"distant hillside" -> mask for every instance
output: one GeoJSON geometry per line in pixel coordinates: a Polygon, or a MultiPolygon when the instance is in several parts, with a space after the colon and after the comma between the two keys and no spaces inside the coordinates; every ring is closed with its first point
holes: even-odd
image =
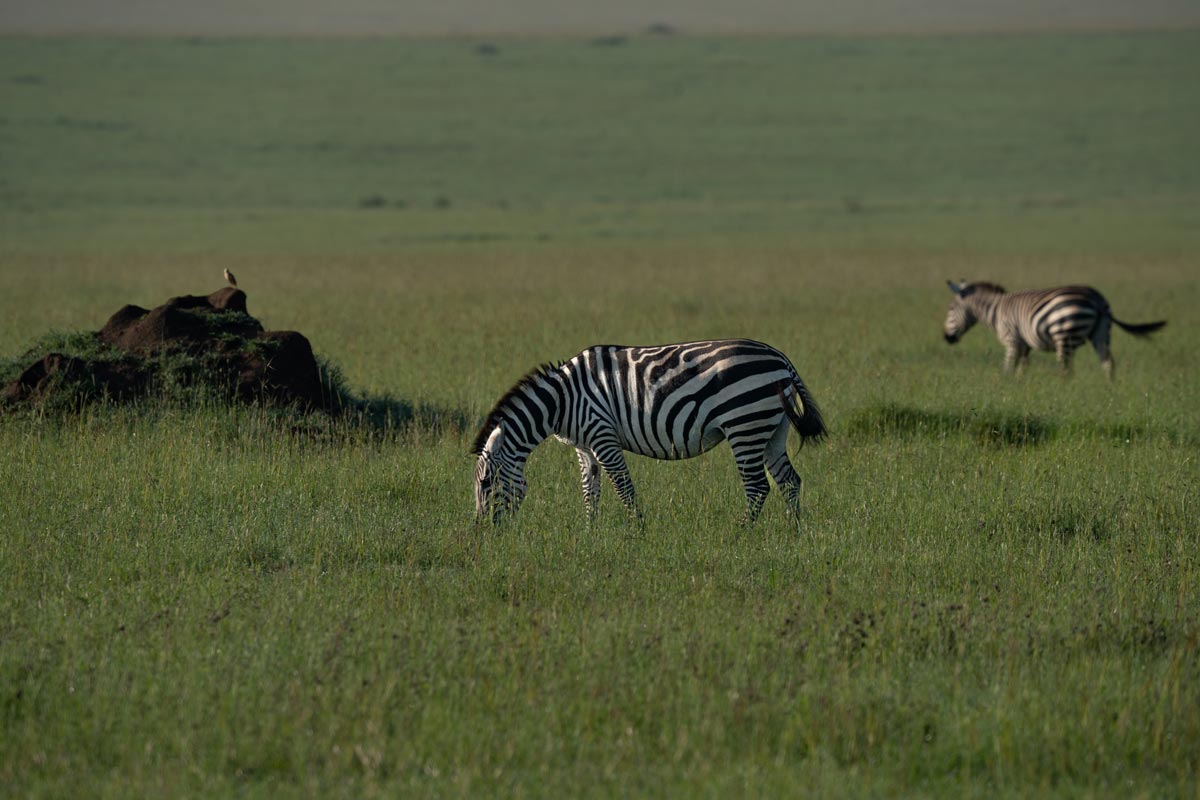
{"type": "Polygon", "coordinates": [[[702,0],[607,0],[603,3],[573,3],[556,0],[406,0],[342,0],[336,4],[321,0],[158,0],[43,0],[0,4],[0,33],[182,35],[485,35],[524,33],[635,33],[656,25],[657,32],[712,33],[841,33],[946,32],[1200,26],[1200,3],[1195,0],[1005,0],[896,0],[887,4],[872,0],[702,0]]]}

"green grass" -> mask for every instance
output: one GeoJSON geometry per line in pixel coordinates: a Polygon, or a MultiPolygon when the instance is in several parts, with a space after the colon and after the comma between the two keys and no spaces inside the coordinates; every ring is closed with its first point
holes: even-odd
{"type": "Polygon", "coordinates": [[[498,58],[477,56],[470,41],[0,41],[0,356],[18,356],[48,330],[98,329],[119,306],[214,290],[230,267],[267,329],[299,329],[355,391],[417,409],[407,426],[293,425],[271,412],[209,404],[87,408],[80,416],[0,415],[0,785],[21,796],[580,795],[1194,796],[1200,773],[1200,512],[1197,327],[1196,33],[958,38],[634,40],[618,49],[577,40],[502,40],[498,58]],[[548,442],[529,462],[530,496],[516,521],[496,531],[472,523],[472,425],[527,368],[598,342],[639,343],[750,335],[787,352],[826,413],[830,440],[792,453],[805,483],[805,515],[797,530],[773,494],[757,527],[738,528],[743,495],[726,448],[694,461],[630,463],[648,522],[630,528],[608,486],[598,522],[586,525],[571,448],[548,442]],[[1023,286],[1092,282],[1124,321],[1171,320],[1151,341],[1113,332],[1118,381],[1110,386],[1089,351],[1066,382],[1042,353],[1019,380],[1001,376],[1002,348],[982,329],[951,349],[940,339],[949,276],[1023,286]]]}

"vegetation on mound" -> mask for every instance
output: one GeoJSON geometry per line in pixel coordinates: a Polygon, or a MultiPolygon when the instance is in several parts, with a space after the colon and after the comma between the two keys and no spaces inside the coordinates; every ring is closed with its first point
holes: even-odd
{"type": "Polygon", "coordinates": [[[86,331],[51,331],[36,340],[19,357],[0,356],[0,387],[6,387],[0,408],[8,416],[62,417],[78,413],[89,406],[124,405],[188,408],[243,403],[257,404],[295,431],[319,432],[339,423],[381,432],[416,425],[427,429],[464,431],[474,422],[465,411],[440,409],[426,404],[414,404],[388,393],[362,393],[352,390],[339,367],[321,356],[314,356],[324,403],[320,406],[277,402],[264,393],[252,398],[239,391],[237,377],[228,367],[245,357],[269,363],[283,345],[277,339],[241,337],[228,331],[256,320],[243,312],[228,311],[201,315],[219,343],[218,349],[166,349],[143,356],[132,354],[104,342],[97,333],[86,331]],[[10,398],[10,389],[30,367],[49,359],[65,365],[49,374],[37,393],[18,400],[10,398]]]}

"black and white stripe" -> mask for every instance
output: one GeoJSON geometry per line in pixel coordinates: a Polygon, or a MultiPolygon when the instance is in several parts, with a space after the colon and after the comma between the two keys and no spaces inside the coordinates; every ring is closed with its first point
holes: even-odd
{"type": "Polygon", "coordinates": [[[473,445],[478,457],[475,480],[477,513],[482,516],[491,510],[495,518],[517,508],[527,489],[524,474],[525,461],[536,446],[551,435],[576,447],[581,471],[584,499],[589,516],[595,513],[600,490],[599,474],[606,472],[626,509],[637,515],[635,493],[623,453],[628,452],[663,460],[695,457],[726,440],[730,443],[747,496],[746,522],[756,518],[770,489],[764,471],[769,471],[792,509],[798,511],[801,481],[788,459],[785,446],[790,423],[804,440],[821,438],[826,432],[819,410],[788,359],[770,346],[742,338],[645,347],[591,346],[560,366],[544,365],[525,376],[492,408],[473,445]]]}
{"type": "Polygon", "coordinates": [[[998,338],[1006,348],[1005,371],[1019,370],[1025,366],[1031,350],[1055,351],[1063,371],[1069,371],[1073,352],[1087,341],[1091,341],[1109,378],[1114,375],[1114,363],[1109,346],[1112,322],[1136,336],[1146,336],[1163,327],[1166,321],[1141,324],[1128,324],[1115,319],[1104,296],[1090,286],[1072,286],[1008,293],[1001,286],[984,282],[971,283],[947,281],[955,296],[950,305],[944,327],[945,340],[953,345],[978,321],[982,321],[995,331],[998,338]]]}

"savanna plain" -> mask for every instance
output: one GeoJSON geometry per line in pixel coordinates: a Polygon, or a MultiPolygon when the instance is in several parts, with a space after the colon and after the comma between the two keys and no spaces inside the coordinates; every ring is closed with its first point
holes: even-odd
{"type": "Polygon", "coordinates": [[[300,330],[356,390],[406,412],[390,419],[299,420],[274,410],[201,401],[0,412],[0,793],[15,796],[782,796],[1195,796],[1200,785],[1200,437],[1197,308],[1200,304],[1200,32],[932,36],[687,38],[313,39],[0,39],[0,356],[5,381],[47,331],[97,330],[119,306],[217,290],[229,267],[267,328],[300,330]],[[597,521],[586,523],[572,449],[547,442],[529,462],[530,495],[517,518],[497,529],[474,524],[469,443],[487,408],[527,369],[597,343],[645,344],[724,336],[760,338],[787,353],[824,410],[830,438],[791,452],[805,483],[803,518],[793,522],[775,493],[755,527],[738,527],[743,495],[727,447],[686,462],[631,461],[646,524],[630,525],[607,486],[597,521]],[[1043,353],[1019,379],[1001,376],[1002,349],[983,328],[952,349],[941,340],[949,277],[1023,288],[1078,282],[1097,285],[1123,321],[1170,320],[1150,341],[1113,331],[1118,380],[1109,385],[1089,349],[1066,380],[1043,353]]]}

